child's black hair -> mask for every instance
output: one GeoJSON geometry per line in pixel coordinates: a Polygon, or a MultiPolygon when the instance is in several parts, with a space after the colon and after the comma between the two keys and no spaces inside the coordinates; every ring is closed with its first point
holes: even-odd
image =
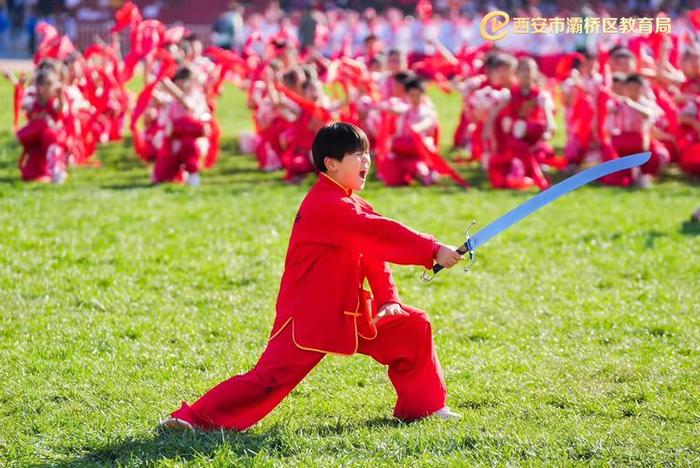
{"type": "Polygon", "coordinates": [[[366,44],[370,42],[370,41],[377,40],[379,39],[377,35],[373,34],[369,34],[364,40],[364,44],[366,44]]]}
{"type": "Polygon", "coordinates": [[[492,71],[497,69],[501,67],[507,66],[514,69],[517,65],[517,60],[511,55],[499,52],[494,52],[487,55],[484,62],[484,66],[487,71],[492,71]]]}
{"type": "Polygon", "coordinates": [[[426,92],[424,81],[418,77],[414,77],[404,82],[404,86],[407,93],[412,89],[418,89],[422,93],[426,92]]]}
{"type": "Polygon", "coordinates": [[[405,85],[406,82],[410,80],[415,76],[412,72],[406,71],[399,71],[393,75],[393,79],[399,83],[405,85]]]}
{"type": "Polygon", "coordinates": [[[283,74],[282,79],[283,84],[287,87],[294,88],[299,85],[300,79],[300,70],[296,69],[290,69],[283,74]]]}
{"type": "Polygon", "coordinates": [[[644,86],[645,82],[644,77],[641,75],[637,73],[633,73],[629,75],[628,75],[625,81],[625,84],[637,84],[641,86],[644,86]]]}
{"type": "Polygon", "coordinates": [[[34,82],[37,87],[45,85],[51,81],[56,79],[56,75],[54,71],[49,69],[40,69],[38,73],[37,73],[35,77],[34,82]]]}
{"type": "Polygon", "coordinates": [[[383,66],[385,62],[385,58],[381,53],[370,58],[369,61],[368,66],[383,66]]]}
{"type": "Polygon", "coordinates": [[[369,142],[365,133],[358,127],[349,123],[343,122],[334,122],[318,130],[312,145],[312,153],[314,165],[321,172],[326,172],[327,168],[324,161],[327,156],[341,162],[346,155],[358,152],[365,152],[369,151],[369,142]]]}
{"type": "Polygon", "coordinates": [[[193,74],[192,70],[188,67],[186,66],[182,66],[177,70],[172,79],[173,82],[181,81],[187,81],[191,79],[193,75],[193,74]]]}

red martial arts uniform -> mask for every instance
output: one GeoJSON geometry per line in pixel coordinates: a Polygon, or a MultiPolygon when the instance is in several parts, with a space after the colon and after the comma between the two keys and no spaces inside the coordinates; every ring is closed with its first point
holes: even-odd
{"type": "MultiPolygon", "coordinates": [[[[425,100],[418,107],[402,103],[401,109],[403,113],[398,117],[396,134],[391,143],[391,154],[384,162],[381,170],[383,180],[387,186],[400,186],[410,184],[412,180],[417,180],[424,184],[431,183],[433,179],[432,174],[433,169],[420,152],[418,139],[423,139],[424,143],[435,149],[438,147],[437,136],[437,115],[431,102],[425,100]],[[419,133],[412,130],[412,125],[430,121],[430,128],[419,133]]],[[[396,110],[400,106],[394,106],[396,110]]]]}
{"type": "Polygon", "coordinates": [[[184,172],[191,174],[198,173],[201,167],[203,157],[208,153],[208,141],[205,137],[210,117],[206,103],[200,93],[193,93],[185,98],[189,104],[192,110],[187,110],[180,102],[172,101],[168,114],[172,125],[165,150],[158,153],[155,163],[152,178],[154,183],[173,182],[179,182],[184,179],[184,172]]]}
{"type": "Polygon", "coordinates": [[[28,123],[17,131],[16,135],[23,148],[23,152],[19,162],[19,166],[23,181],[49,181],[59,172],[65,171],[65,132],[63,124],[65,115],[60,100],[52,98],[45,104],[40,104],[37,99],[28,112],[28,123]]]}
{"type": "Polygon", "coordinates": [[[400,302],[387,262],[432,267],[434,253],[438,246],[433,237],[418,233],[398,222],[382,217],[365,201],[322,173],[299,208],[292,232],[278,298],[276,318],[267,347],[255,367],[249,372],[220,383],[191,406],[185,403],[171,415],[186,421],[201,429],[221,428],[243,430],[254,424],[274,409],[326,354],[366,354],[388,367],[388,375],[398,395],[394,415],[404,421],[429,416],[445,406],[446,388],[433,342],[430,321],[425,313],[403,305],[409,316],[391,316],[381,319],[375,327],[371,321],[381,306],[389,302],[400,302]],[[365,278],[369,281],[374,297],[362,288],[365,278]]]}
{"type": "MultiPolygon", "coordinates": [[[[683,124],[680,128],[680,136],[679,140],[680,154],[679,162],[681,169],[685,172],[696,176],[700,175],[700,135],[692,126],[683,124]]],[[[682,114],[697,119],[700,115],[700,96],[692,96],[687,102],[682,110],[682,114]]]]}
{"type": "Polygon", "coordinates": [[[533,86],[526,92],[519,86],[513,86],[508,103],[497,119],[495,132],[497,144],[494,154],[488,164],[489,176],[493,187],[518,189],[527,188],[531,185],[530,180],[543,190],[549,187],[549,183],[539,164],[560,163],[555,160],[554,150],[546,140],[548,125],[546,109],[553,107],[550,94],[533,86]],[[521,176],[516,176],[514,172],[521,172],[521,176]]]}

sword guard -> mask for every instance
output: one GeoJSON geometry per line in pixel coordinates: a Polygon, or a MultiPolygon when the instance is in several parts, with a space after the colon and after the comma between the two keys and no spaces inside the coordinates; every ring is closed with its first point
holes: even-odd
{"type": "MultiPolygon", "coordinates": [[[[469,248],[467,252],[470,260],[470,263],[464,268],[464,272],[467,273],[471,271],[472,267],[475,262],[475,250],[469,248]]],[[[476,220],[472,220],[468,226],[466,230],[466,241],[464,245],[469,247],[470,234],[470,230],[477,222],[476,220]]]]}
{"type": "Polygon", "coordinates": [[[471,250],[467,252],[470,260],[470,263],[464,268],[464,272],[467,273],[471,271],[473,265],[474,265],[476,257],[475,254],[475,250],[471,250]]]}

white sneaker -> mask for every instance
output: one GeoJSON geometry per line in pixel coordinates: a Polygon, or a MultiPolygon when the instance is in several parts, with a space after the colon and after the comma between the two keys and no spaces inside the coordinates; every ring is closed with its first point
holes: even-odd
{"type": "Polygon", "coordinates": [[[642,174],[636,182],[636,186],[639,188],[646,189],[653,187],[654,181],[654,177],[649,174],[642,174]]]}
{"type": "Polygon", "coordinates": [[[52,173],[52,183],[57,184],[62,184],[66,181],[68,176],[66,171],[57,171],[52,173]]]}
{"type": "Polygon", "coordinates": [[[461,419],[462,415],[458,413],[453,412],[447,405],[439,410],[432,414],[444,420],[448,420],[461,419]]]}
{"type": "Polygon", "coordinates": [[[187,181],[187,185],[192,186],[199,186],[200,184],[200,175],[197,171],[197,173],[188,173],[187,181]]]}
{"type": "Polygon", "coordinates": [[[188,422],[178,418],[169,417],[159,422],[159,426],[162,428],[172,430],[185,430],[190,432],[194,431],[194,427],[188,422]]]}

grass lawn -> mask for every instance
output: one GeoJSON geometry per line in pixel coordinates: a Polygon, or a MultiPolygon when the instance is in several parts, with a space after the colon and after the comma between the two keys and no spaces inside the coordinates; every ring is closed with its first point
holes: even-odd
{"type": "MultiPolygon", "coordinates": [[[[11,89],[4,83],[0,88],[0,455],[0,465],[144,464],[289,465],[378,465],[545,464],[700,465],[700,229],[684,222],[700,203],[699,185],[672,171],[654,189],[643,191],[592,186],[578,190],[481,247],[472,273],[449,270],[428,286],[419,282],[420,268],[398,267],[394,270],[404,301],[430,313],[449,391],[448,403],[465,417],[457,423],[428,420],[406,425],[390,418],[395,396],[382,367],[365,357],[329,357],[266,419],[246,433],[165,434],[156,430],[157,421],[185,400],[191,402],[222,379],[250,369],[263,349],[274,317],[274,305],[295,210],[313,180],[296,187],[283,184],[279,174],[261,174],[252,158],[236,154],[235,134],[250,125],[242,93],[229,88],[223,99],[220,116],[225,137],[219,165],[202,176],[202,187],[149,186],[149,174],[125,142],[100,149],[101,168],[75,168],[64,186],[21,184],[16,164],[19,150],[11,132],[11,89]]],[[[465,193],[447,182],[431,188],[386,189],[373,180],[362,194],[381,212],[448,242],[461,243],[466,225],[476,217],[481,228],[532,194],[490,190],[479,168],[461,168],[476,188],[465,193]]],[[[458,120],[459,98],[435,94],[447,142],[458,120]]]]}

